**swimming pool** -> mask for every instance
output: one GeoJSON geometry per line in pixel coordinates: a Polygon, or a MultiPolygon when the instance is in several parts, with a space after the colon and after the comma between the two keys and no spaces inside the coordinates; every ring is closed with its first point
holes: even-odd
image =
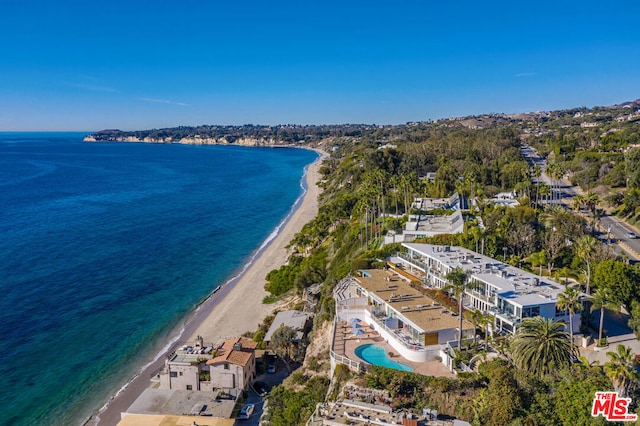
{"type": "Polygon", "coordinates": [[[403,371],[413,372],[413,368],[410,366],[393,360],[388,357],[385,348],[379,345],[373,344],[366,344],[360,346],[355,349],[355,354],[367,363],[403,371]]]}

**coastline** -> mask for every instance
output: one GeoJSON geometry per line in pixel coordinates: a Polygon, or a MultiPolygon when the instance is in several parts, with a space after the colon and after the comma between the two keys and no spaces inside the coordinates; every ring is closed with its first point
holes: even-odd
{"type": "Polygon", "coordinates": [[[263,299],[268,293],[264,289],[266,274],[286,262],[288,255],[286,247],[297,232],[317,215],[320,189],[317,185],[320,179],[319,169],[327,154],[321,150],[313,149],[319,154],[317,159],[306,167],[302,180],[303,184],[303,193],[283,220],[265,240],[252,256],[239,273],[214,290],[203,302],[199,304],[180,328],[173,331],[166,345],[152,360],[142,367],[130,381],[120,389],[95,413],[83,424],[105,426],[117,425],[121,418],[120,413],[128,408],[151,384],[151,378],[163,367],[165,356],[181,342],[191,341],[199,334],[207,341],[214,342],[222,338],[238,336],[247,331],[255,330],[264,317],[273,311],[274,306],[261,304],[263,299]]]}

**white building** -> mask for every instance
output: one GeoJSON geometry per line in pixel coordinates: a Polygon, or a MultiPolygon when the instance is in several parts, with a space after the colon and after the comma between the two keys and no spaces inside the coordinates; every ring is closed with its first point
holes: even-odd
{"type": "Polygon", "coordinates": [[[385,237],[384,243],[387,244],[399,242],[410,242],[414,241],[418,238],[425,238],[443,234],[455,234],[462,233],[464,229],[464,221],[460,210],[455,210],[451,215],[410,215],[403,231],[400,235],[390,231],[385,237]]]}
{"type": "MultiPolygon", "coordinates": [[[[546,277],[542,278],[494,259],[460,247],[404,243],[409,252],[393,257],[391,261],[400,265],[404,271],[420,279],[425,287],[442,288],[447,282],[445,276],[457,267],[471,271],[471,280],[479,284],[477,288],[466,292],[464,306],[469,309],[478,309],[493,316],[492,332],[501,333],[514,333],[522,318],[540,316],[557,320],[563,320],[568,324],[568,312],[559,310],[556,306],[558,295],[564,291],[564,286],[546,277]]],[[[575,314],[573,319],[574,331],[580,328],[580,314],[575,314]]]]}
{"type": "Polygon", "coordinates": [[[429,198],[415,197],[411,207],[418,210],[429,211],[437,209],[454,210],[458,210],[460,207],[460,201],[459,196],[456,191],[451,197],[445,198],[429,198]]]}
{"type": "MultiPolygon", "coordinates": [[[[350,276],[342,280],[333,291],[336,302],[336,316],[339,321],[350,321],[355,318],[365,321],[401,355],[408,360],[416,362],[432,361],[443,355],[442,351],[448,342],[456,340],[458,335],[459,317],[426,295],[413,283],[391,271],[385,270],[361,270],[361,277],[350,276]]],[[[463,337],[471,337],[474,331],[471,322],[463,319],[463,337]]]]}

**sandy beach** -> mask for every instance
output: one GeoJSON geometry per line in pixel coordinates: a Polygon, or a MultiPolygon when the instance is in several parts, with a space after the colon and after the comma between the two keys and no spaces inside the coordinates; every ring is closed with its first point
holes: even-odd
{"type": "Polygon", "coordinates": [[[255,331],[264,317],[272,312],[274,306],[262,304],[263,298],[269,294],[263,289],[266,282],[265,277],[271,270],[278,268],[286,262],[289,251],[285,248],[299,230],[316,216],[318,209],[318,197],[320,190],[316,184],[319,179],[319,167],[322,162],[321,158],[308,167],[306,179],[307,191],[300,205],[295,211],[277,236],[265,250],[256,258],[252,264],[238,279],[229,293],[224,295],[223,303],[209,313],[187,340],[192,340],[198,335],[202,336],[206,342],[215,342],[222,338],[236,337],[247,331],[255,331]]]}
{"type": "Polygon", "coordinates": [[[161,368],[167,353],[180,342],[191,341],[198,335],[202,336],[205,342],[215,342],[222,338],[238,336],[247,331],[255,331],[264,317],[272,312],[275,306],[262,304],[262,300],[268,293],[264,290],[265,278],[267,273],[285,263],[289,253],[286,247],[293,237],[304,225],[315,217],[318,211],[318,197],[321,189],[316,185],[320,178],[319,169],[326,154],[320,152],[318,159],[308,167],[306,175],[306,193],[297,208],[275,238],[259,253],[248,268],[238,277],[223,287],[197,309],[187,321],[179,336],[175,338],[175,344],[153,362],[149,364],[123,389],[109,401],[108,406],[88,421],[85,425],[115,426],[121,419],[120,413],[126,410],[151,383],[151,376],[161,368]]]}

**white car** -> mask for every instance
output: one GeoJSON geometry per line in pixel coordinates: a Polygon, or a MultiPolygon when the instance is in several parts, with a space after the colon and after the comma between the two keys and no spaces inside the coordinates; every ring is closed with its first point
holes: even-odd
{"type": "Polygon", "coordinates": [[[632,232],[627,232],[626,234],[625,232],[625,237],[629,239],[633,239],[637,238],[636,234],[632,232]]]}
{"type": "Polygon", "coordinates": [[[238,414],[237,419],[249,419],[253,413],[255,406],[254,404],[245,404],[243,406],[238,414]]]}

